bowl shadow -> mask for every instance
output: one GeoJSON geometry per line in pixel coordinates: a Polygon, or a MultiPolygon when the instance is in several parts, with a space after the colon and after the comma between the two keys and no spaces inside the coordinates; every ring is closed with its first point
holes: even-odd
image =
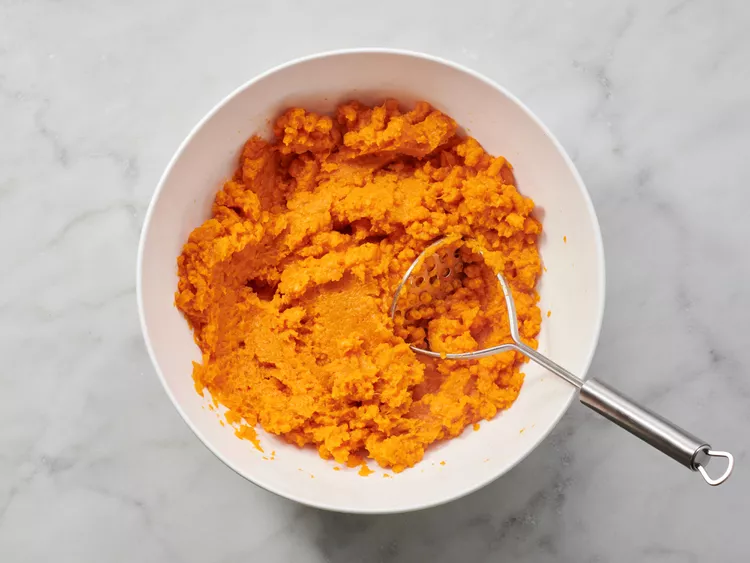
{"type": "Polygon", "coordinates": [[[461,499],[436,507],[409,513],[385,515],[353,515],[330,512],[308,507],[300,507],[300,519],[313,522],[298,531],[309,536],[307,544],[316,546],[324,560],[332,563],[367,562],[391,562],[483,560],[492,555],[515,550],[523,545],[553,555],[556,551],[556,539],[560,537],[566,494],[571,481],[566,470],[573,458],[568,442],[581,424],[566,415],[552,434],[521,463],[500,479],[461,499]]]}

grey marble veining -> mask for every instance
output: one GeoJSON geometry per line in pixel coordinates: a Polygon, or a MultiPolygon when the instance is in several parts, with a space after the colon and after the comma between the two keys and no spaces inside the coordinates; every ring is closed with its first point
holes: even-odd
{"type": "Polygon", "coordinates": [[[0,0],[0,238],[4,242],[0,293],[0,561],[117,562],[267,561],[344,562],[651,562],[746,561],[750,550],[747,528],[750,488],[747,428],[750,424],[750,283],[748,155],[750,141],[750,6],[741,1],[676,0],[607,2],[518,0],[509,2],[148,2],[0,0]],[[189,128],[222,96],[263,69],[310,52],[353,46],[400,47],[428,52],[461,62],[494,78],[523,99],[554,131],[574,159],[591,192],[602,227],[607,258],[607,311],[593,372],[738,457],[736,473],[726,485],[712,490],[697,477],[582,409],[573,407],[549,439],[503,479],[462,500],[420,513],[374,517],[336,515],[299,506],[253,487],[217,461],[181,422],[154,375],[139,333],[134,292],[135,251],[145,210],[161,171],[189,128]]]}

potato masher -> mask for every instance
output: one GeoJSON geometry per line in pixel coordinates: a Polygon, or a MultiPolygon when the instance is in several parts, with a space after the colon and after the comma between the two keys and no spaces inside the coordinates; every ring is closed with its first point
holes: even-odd
{"type": "MultiPolygon", "coordinates": [[[[515,307],[509,284],[501,273],[495,273],[503,292],[508,313],[511,342],[475,351],[462,353],[441,353],[411,345],[412,351],[438,359],[459,360],[473,360],[508,351],[517,351],[566,381],[578,389],[580,401],[587,406],[693,471],[698,471],[709,485],[716,486],[726,481],[732,472],[734,464],[734,457],[729,452],[712,450],[709,444],[639,404],[607,385],[594,379],[583,380],[521,341],[515,307]],[[713,457],[727,458],[728,465],[723,474],[716,478],[710,477],[705,468],[713,457]]],[[[433,299],[443,299],[456,287],[464,266],[459,248],[466,243],[476,254],[483,255],[477,241],[464,240],[454,237],[444,237],[429,245],[410,265],[396,289],[389,314],[393,320],[398,312],[405,313],[398,305],[403,292],[408,297],[407,302],[418,304],[420,296],[426,292],[433,299]]]]}

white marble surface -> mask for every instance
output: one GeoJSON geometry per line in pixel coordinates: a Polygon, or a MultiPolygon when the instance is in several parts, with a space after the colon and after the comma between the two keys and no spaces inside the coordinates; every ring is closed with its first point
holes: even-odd
{"type": "Polygon", "coordinates": [[[0,561],[115,562],[295,561],[316,562],[515,561],[519,563],[747,561],[750,545],[748,533],[750,389],[750,284],[748,156],[750,141],[750,6],[740,0],[586,1],[440,2],[146,2],[0,0],[0,238],[4,241],[0,297],[0,561]],[[235,475],[201,445],[172,408],[147,359],[138,326],[134,288],[136,246],[145,210],[161,171],[185,134],[216,101],[252,75],[291,58],[317,51],[354,46],[386,46],[421,50],[461,62],[498,80],[527,102],[558,136],[576,162],[592,194],[601,223],[607,257],[607,312],[593,372],[739,457],[735,476],[717,489],[577,406],[572,409],[549,439],[507,476],[468,498],[420,513],[377,517],[336,515],[306,508],[264,492],[235,475]]]}

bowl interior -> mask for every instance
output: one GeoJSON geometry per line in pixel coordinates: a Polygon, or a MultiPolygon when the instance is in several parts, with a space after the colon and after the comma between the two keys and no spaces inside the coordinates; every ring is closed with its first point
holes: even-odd
{"type": "Polygon", "coordinates": [[[177,282],[176,259],[190,232],[209,216],[211,202],[221,183],[233,173],[241,147],[248,136],[259,133],[270,136],[269,120],[291,105],[329,113],[338,103],[355,98],[371,104],[393,96],[407,106],[422,98],[453,117],[492,154],[504,156],[513,164],[521,192],[535,199],[545,229],[540,244],[546,270],[539,285],[543,322],[539,349],[572,372],[584,376],[594,351],[603,313],[603,259],[599,229],[590,200],[570,160],[544,127],[514,97],[475,73],[426,56],[388,51],[357,51],[323,55],[288,64],[251,81],[225,100],[197,126],[175,155],[163,177],[149,209],[141,241],[138,286],[140,311],[145,338],[155,367],[177,409],[200,439],[219,457],[241,475],[278,494],[313,506],[350,512],[396,512],[431,506],[461,496],[500,476],[528,454],[548,434],[569,405],[574,389],[540,368],[527,364],[523,390],[513,407],[475,431],[468,429],[461,437],[430,448],[423,462],[397,476],[370,463],[375,473],[365,478],[350,468],[333,471],[334,463],[320,459],[314,450],[294,447],[259,431],[264,453],[234,436],[232,427],[219,425],[219,415],[194,390],[191,363],[201,358],[186,322],[173,304],[177,282]]]}

